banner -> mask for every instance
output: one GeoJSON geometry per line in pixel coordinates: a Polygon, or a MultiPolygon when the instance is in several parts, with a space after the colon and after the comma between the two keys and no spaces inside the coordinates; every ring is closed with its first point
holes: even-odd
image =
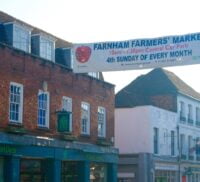
{"type": "Polygon", "coordinates": [[[157,38],[149,39],[142,39],[130,40],[114,42],[104,42],[85,44],[74,44],[72,52],[73,56],[73,68],[76,73],[107,71],[131,70],[136,69],[141,69],[181,65],[200,64],[200,33],[194,33],[192,34],[183,35],[177,36],[169,36],[157,38]]]}

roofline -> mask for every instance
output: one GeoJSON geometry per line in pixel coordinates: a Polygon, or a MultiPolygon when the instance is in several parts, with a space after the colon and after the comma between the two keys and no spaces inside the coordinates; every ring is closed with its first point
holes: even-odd
{"type": "Polygon", "coordinates": [[[140,106],[130,107],[116,108],[115,107],[116,111],[118,109],[131,109],[143,107],[151,107],[159,109],[165,111],[176,114],[178,112],[174,112],[170,110],[165,109],[152,105],[142,105],[140,106]]]}
{"type": "Polygon", "coordinates": [[[180,91],[178,91],[179,94],[190,98],[192,99],[200,102],[200,99],[198,99],[190,95],[184,93],[180,91]]]}

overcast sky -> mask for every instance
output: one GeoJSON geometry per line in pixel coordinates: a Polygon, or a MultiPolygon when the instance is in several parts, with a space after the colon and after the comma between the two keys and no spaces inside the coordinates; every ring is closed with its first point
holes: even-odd
{"type": "MultiPolygon", "coordinates": [[[[200,32],[200,26],[199,19],[200,15],[199,6],[200,2],[197,0],[169,0],[165,1],[159,0],[0,0],[0,10],[5,12],[34,26],[40,28],[61,38],[74,43],[83,43],[109,41],[116,41],[145,38],[153,38],[171,35],[179,35],[191,33],[200,32]]],[[[166,68],[168,70],[173,72],[197,91],[200,92],[200,65],[194,65],[190,66],[186,66],[166,68]]],[[[104,73],[105,80],[116,85],[116,92],[118,91],[137,77],[142,74],[146,74],[150,69],[146,70],[140,70],[109,72],[104,73]]]]}

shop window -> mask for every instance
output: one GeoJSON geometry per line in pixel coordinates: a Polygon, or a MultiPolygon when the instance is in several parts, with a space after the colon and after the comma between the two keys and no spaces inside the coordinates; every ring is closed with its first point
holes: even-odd
{"type": "Polygon", "coordinates": [[[45,178],[44,171],[43,173],[42,166],[42,161],[40,160],[26,159],[22,159],[20,163],[20,182],[32,182],[30,181],[38,182],[42,182],[46,181],[45,178]]]}
{"type": "Polygon", "coordinates": [[[22,119],[23,103],[23,85],[17,83],[11,82],[10,85],[10,100],[9,98],[10,104],[9,102],[10,107],[9,112],[9,116],[10,122],[13,122],[22,123],[22,119]]]}
{"type": "Polygon", "coordinates": [[[101,107],[98,107],[98,137],[105,137],[106,135],[106,115],[105,108],[101,107]]]}
{"type": "Polygon", "coordinates": [[[49,127],[49,93],[47,92],[39,91],[38,96],[38,126],[41,127],[49,127]]]}
{"type": "Polygon", "coordinates": [[[0,158],[0,182],[4,182],[4,159],[2,158],[0,158]]]}
{"type": "Polygon", "coordinates": [[[107,168],[105,164],[97,163],[91,163],[90,166],[90,182],[107,182],[107,168]]]}
{"type": "Polygon", "coordinates": [[[84,102],[82,102],[81,105],[81,134],[84,134],[89,135],[90,133],[90,105],[88,103],[84,102]]]}
{"type": "Polygon", "coordinates": [[[65,161],[63,162],[62,163],[62,182],[78,182],[78,164],[77,162],[65,161]]]}
{"type": "Polygon", "coordinates": [[[13,29],[13,47],[14,47],[27,52],[30,52],[30,43],[31,33],[30,29],[28,29],[25,27],[18,25],[19,24],[14,24],[13,29]]]}

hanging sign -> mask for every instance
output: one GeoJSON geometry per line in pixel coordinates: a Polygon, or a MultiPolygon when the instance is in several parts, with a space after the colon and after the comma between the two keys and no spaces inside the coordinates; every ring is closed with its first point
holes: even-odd
{"type": "Polygon", "coordinates": [[[149,39],[142,39],[130,40],[114,42],[104,42],[84,44],[74,44],[72,52],[73,56],[73,68],[74,72],[79,73],[89,72],[110,71],[128,70],[137,69],[155,68],[159,67],[174,66],[182,65],[199,64],[200,62],[200,33],[195,33],[191,34],[176,36],[169,36],[157,38],[149,39]]]}

